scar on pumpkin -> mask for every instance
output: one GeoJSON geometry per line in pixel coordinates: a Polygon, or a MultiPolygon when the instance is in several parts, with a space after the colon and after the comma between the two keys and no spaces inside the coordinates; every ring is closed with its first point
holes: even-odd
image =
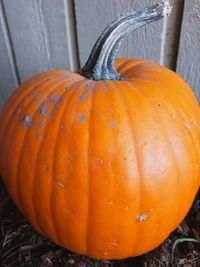
{"type": "Polygon", "coordinates": [[[21,125],[27,128],[31,128],[33,124],[32,118],[28,115],[26,115],[22,118],[21,123],[21,125]]]}
{"type": "Polygon", "coordinates": [[[40,109],[40,114],[41,116],[45,116],[46,114],[47,105],[45,101],[44,105],[43,103],[40,109]]]}
{"type": "Polygon", "coordinates": [[[109,200],[107,203],[109,204],[107,205],[113,205],[114,203],[114,201],[113,200],[109,200]]]}
{"type": "Polygon", "coordinates": [[[49,168],[47,164],[44,164],[43,169],[43,171],[49,172],[48,171],[49,168]]]}
{"type": "Polygon", "coordinates": [[[61,182],[57,180],[55,180],[56,185],[62,188],[64,188],[65,185],[61,182]]]}
{"type": "Polygon", "coordinates": [[[142,215],[138,215],[136,218],[137,221],[141,222],[145,222],[147,219],[147,214],[140,214],[142,215]]]}
{"type": "Polygon", "coordinates": [[[113,120],[113,121],[110,122],[110,126],[113,128],[116,127],[117,123],[117,122],[113,120]]]}
{"type": "Polygon", "coordinates": [[[39,132],[36,132],[36,136],[35,134],[36,138],[36,139],[40,139],[42,136],[43,135],[39,132]]]}
{"type": "Polygon", "coordinates": [[[79,115],[79,121],[83,123],[86,119],[84,114],[80,114],[82,115],[79,115]]]}

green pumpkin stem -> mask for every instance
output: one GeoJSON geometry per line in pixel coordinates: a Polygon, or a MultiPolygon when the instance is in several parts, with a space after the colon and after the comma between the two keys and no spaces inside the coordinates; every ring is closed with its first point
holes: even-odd
{"type": "Polygon", "coordinates": [[[89,57],[85,65],[82,70],[82,75],[89,79],[96,80],[116,80],[120,79],[120,76],[115,69],[114,65],[114,61],[119,48],[123,40],[128,36],[130,32],[147,24],[154,21],[161,19],[161,18],[170,14],[172,8],[167,0],[162,2],[154,5],[150,7],[145,8],[140,11],[130,13],[115,20],[106,28],[100,36],[95,44],[89,57]]]}

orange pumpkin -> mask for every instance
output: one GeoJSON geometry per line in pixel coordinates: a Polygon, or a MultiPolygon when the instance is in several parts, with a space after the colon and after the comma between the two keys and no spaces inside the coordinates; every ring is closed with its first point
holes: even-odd
{"type": "Polygon", "coordinates": [[[38,75],[21,85],[10,98],[0,118],[0,171],[8,190],[17,206],[39,232],[47,236],[60,245],[79,253],[102,259],[118,259],[142,254],[158,246],[180,223],[190,208],[200,183],[200,112],[198,104],[189,86],[175,73],[153,62],[144,60],[121,59],[114,61],[115,54],[122,39],[133,29],[160,18],[171,10],[166,2],[120,18],[112,23],[103,33],[97,42],[81,74],[75,73],[65,70],[53,70],[38,75]]]}

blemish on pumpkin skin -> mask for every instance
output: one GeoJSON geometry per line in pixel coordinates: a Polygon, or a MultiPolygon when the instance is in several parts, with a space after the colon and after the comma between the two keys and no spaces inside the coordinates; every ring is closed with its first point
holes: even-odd
{"type": "Polygon", "coordinates": [[[41,116],[45,116],[46,114],[46,110],[47,106],[45,102],[41,107],[40,110],[40,114],[41,116]]]}
{"type": "Polygon", "coordinates": [[[140,214],[142,215],[138,215],[136,218],[137,221],[141,222],[145,222],[147,219],[147,214],[140,214]]]}
{"type": "Polygon", "coordinates": [[[55,181],[58,186],[62,188],[64,188],[64,184],[62,182],[56,181],[55,181]]]}
{"type": "Polygon", "coordinates": [[[107,162],[108,169],[109,168],[111,168],[111,166],[110,162],[107,162]]]}
{"type": "Polygon", "coordinates": [[[113,128],[116,127],[117,123],[117,122],[113,120],[113,121],[110,122],[110,126],[113,128]]]}
{"type": "Polygon", "coordinates": [[[154,210],[151,208],[149,208],[148,211],[151,212],[154,210]]]}
{"type": "Polygon", "coordinates": [[[38,122],[37,121],[36,125],[38,128],[42,128],[44,124],[44,121],[42,120],[38,122]]]}
{"type": "Polygon", "coordinates": [[[127,179],[127,177],[125,176],[120,176],[120,178],[122,181],[126,181],[127,179]]]}
{"type": "Polygon", "coordinates": [[[66,85],[65,90],[69,90],[71,87],[71,85],[68,86],[67,87],[66,85]]]}
{"type": "Polygon", "coordinates": [[[93,165],[95,167],[93,168],[100,169],[103,163],[103,160],[102,159],[98,157],[94,157],[93,161],[93,165]]]}
{"type": "Polygon", "coordinates": [[[183,124],[187,129],[191,129],[193,127],[191,125],[185,122],[183,122],[183,124]]]}
{"type": "Polygon", "coordinates": [[[116,247],[120,244],[116,241],[112,241],[108,242],[113,246],[116,247]]]}
{"type": "Polygon", "coordinates": [[[59,102],[59,96],[57,95],[53,95],[52,98],[54,106],[57,106],[59,102]]]}
{"type": "Polygon", "coordinates": [[[149,142],[145,141],[143,142],[142,142],[140,146],[141,148],[147,145],[148,143],[149,142]]]}
{"type": "Polygon", "coordinates": [[[170,116],[174,119],[176,118],[176,114],[174,113],[170,116]]]}
{"type": "Polygon", "coordinates": [[[61,133],[65,134],[67,131],[67,129],[65,125],[63,124],[60,125],[61,133]]]}
{"type": "Polygon", "coordinates": [[[106,256],[109,254],[106,252],[102,252],[103,255],[106,256]]]}
{"type": "Polygon", "coordinates": [[[108,203],[108,205],[113,205],[114,203],[114,201],[110,200],[106,203],[108,203]]]}
{"type": "Polygon", "coordinates": [[[48,113],[50,121],[51,119],[52,121],[54,117],[54,113],[53,110],[50,110],[48,113]]]}
{"type": "Polygon", "coordinates": [[[99,88],[98,82],[97,84],[96,82],[92,88],[92,91],[95,93],[99,88]]]}
{"type": "Polygon", "coordinates": [[[36,139],[41,139],[42,135],[40,132],[36,132],[36,139]]]}
{"type": "Polygon", "coordinates": [[[26,115],[22,118],[21,123],[21,125],[27,128],[31,128],[33,124],[32,118],[28,115],[26,115]]]}
{"type": "Polygon", "coordinates": [[[84,114],[80,114],[82,115],[79,115],[79,121],[82,123],[84,123],[86,119],[84,114]]]}
{"type": "Polygon", "coordinates": [[[27,152],[28,148],[28,144],[25,144],[24,146],[24,150],[26,150],[27,152]]]}
{"type": "Polygon", "coordinates": [[[48,172],[49,167],[48,166],[47,164],[44,164],[43,169],[43,171],[48,172]]]}
{"type": "Polygon", "coordinates": [[[62,78],[57,79],[58,82],[64,80],[65,80],[71,77],[71,76],[67,74],[61,77],[62,78]]]}
{"type": "Polygon", "coordinates": [[[82,83],[82,80],[77,80],[79,81],[74,82],[76,81],[72,82],[73,83],[65,87],[66,90],[70,90],[72,88],[76,88],[77,90],[82,83]]]}
{"type": "Polygon", "coordinates": [[[87,94],[83,93],[79,95],[79,99],[82,101],[84,101],[86,97],[86,95],[87,94]]]}
{"type": "Polygon", "coordinates": [[[74,211],[72,208],[67,208],[69,209],[66,209],[67,214],[71,216],[73,215],[74,211]]]}

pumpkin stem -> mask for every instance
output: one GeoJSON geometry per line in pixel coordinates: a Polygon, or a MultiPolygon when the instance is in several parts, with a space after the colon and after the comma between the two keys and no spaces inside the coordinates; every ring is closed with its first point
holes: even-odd
{"type": "Polygon", "coordinates": [[[141,27],[151,22],[158,20],[163,17],[169,15],[171,12],[172,8],[168,0],[156,4],[150,7],[145,8],[139,11],[130,13],[115,20],[106,28],[100,36],[95,44],[89,57],[85,65],[82,70],[82,75],[89,79],[98,80],[116,80],[120,79],[120,76],[115,69],[114,65],[114,61],[119,48],[123,40],[127,37],[129,33],[136,29],[141,27]]]}

